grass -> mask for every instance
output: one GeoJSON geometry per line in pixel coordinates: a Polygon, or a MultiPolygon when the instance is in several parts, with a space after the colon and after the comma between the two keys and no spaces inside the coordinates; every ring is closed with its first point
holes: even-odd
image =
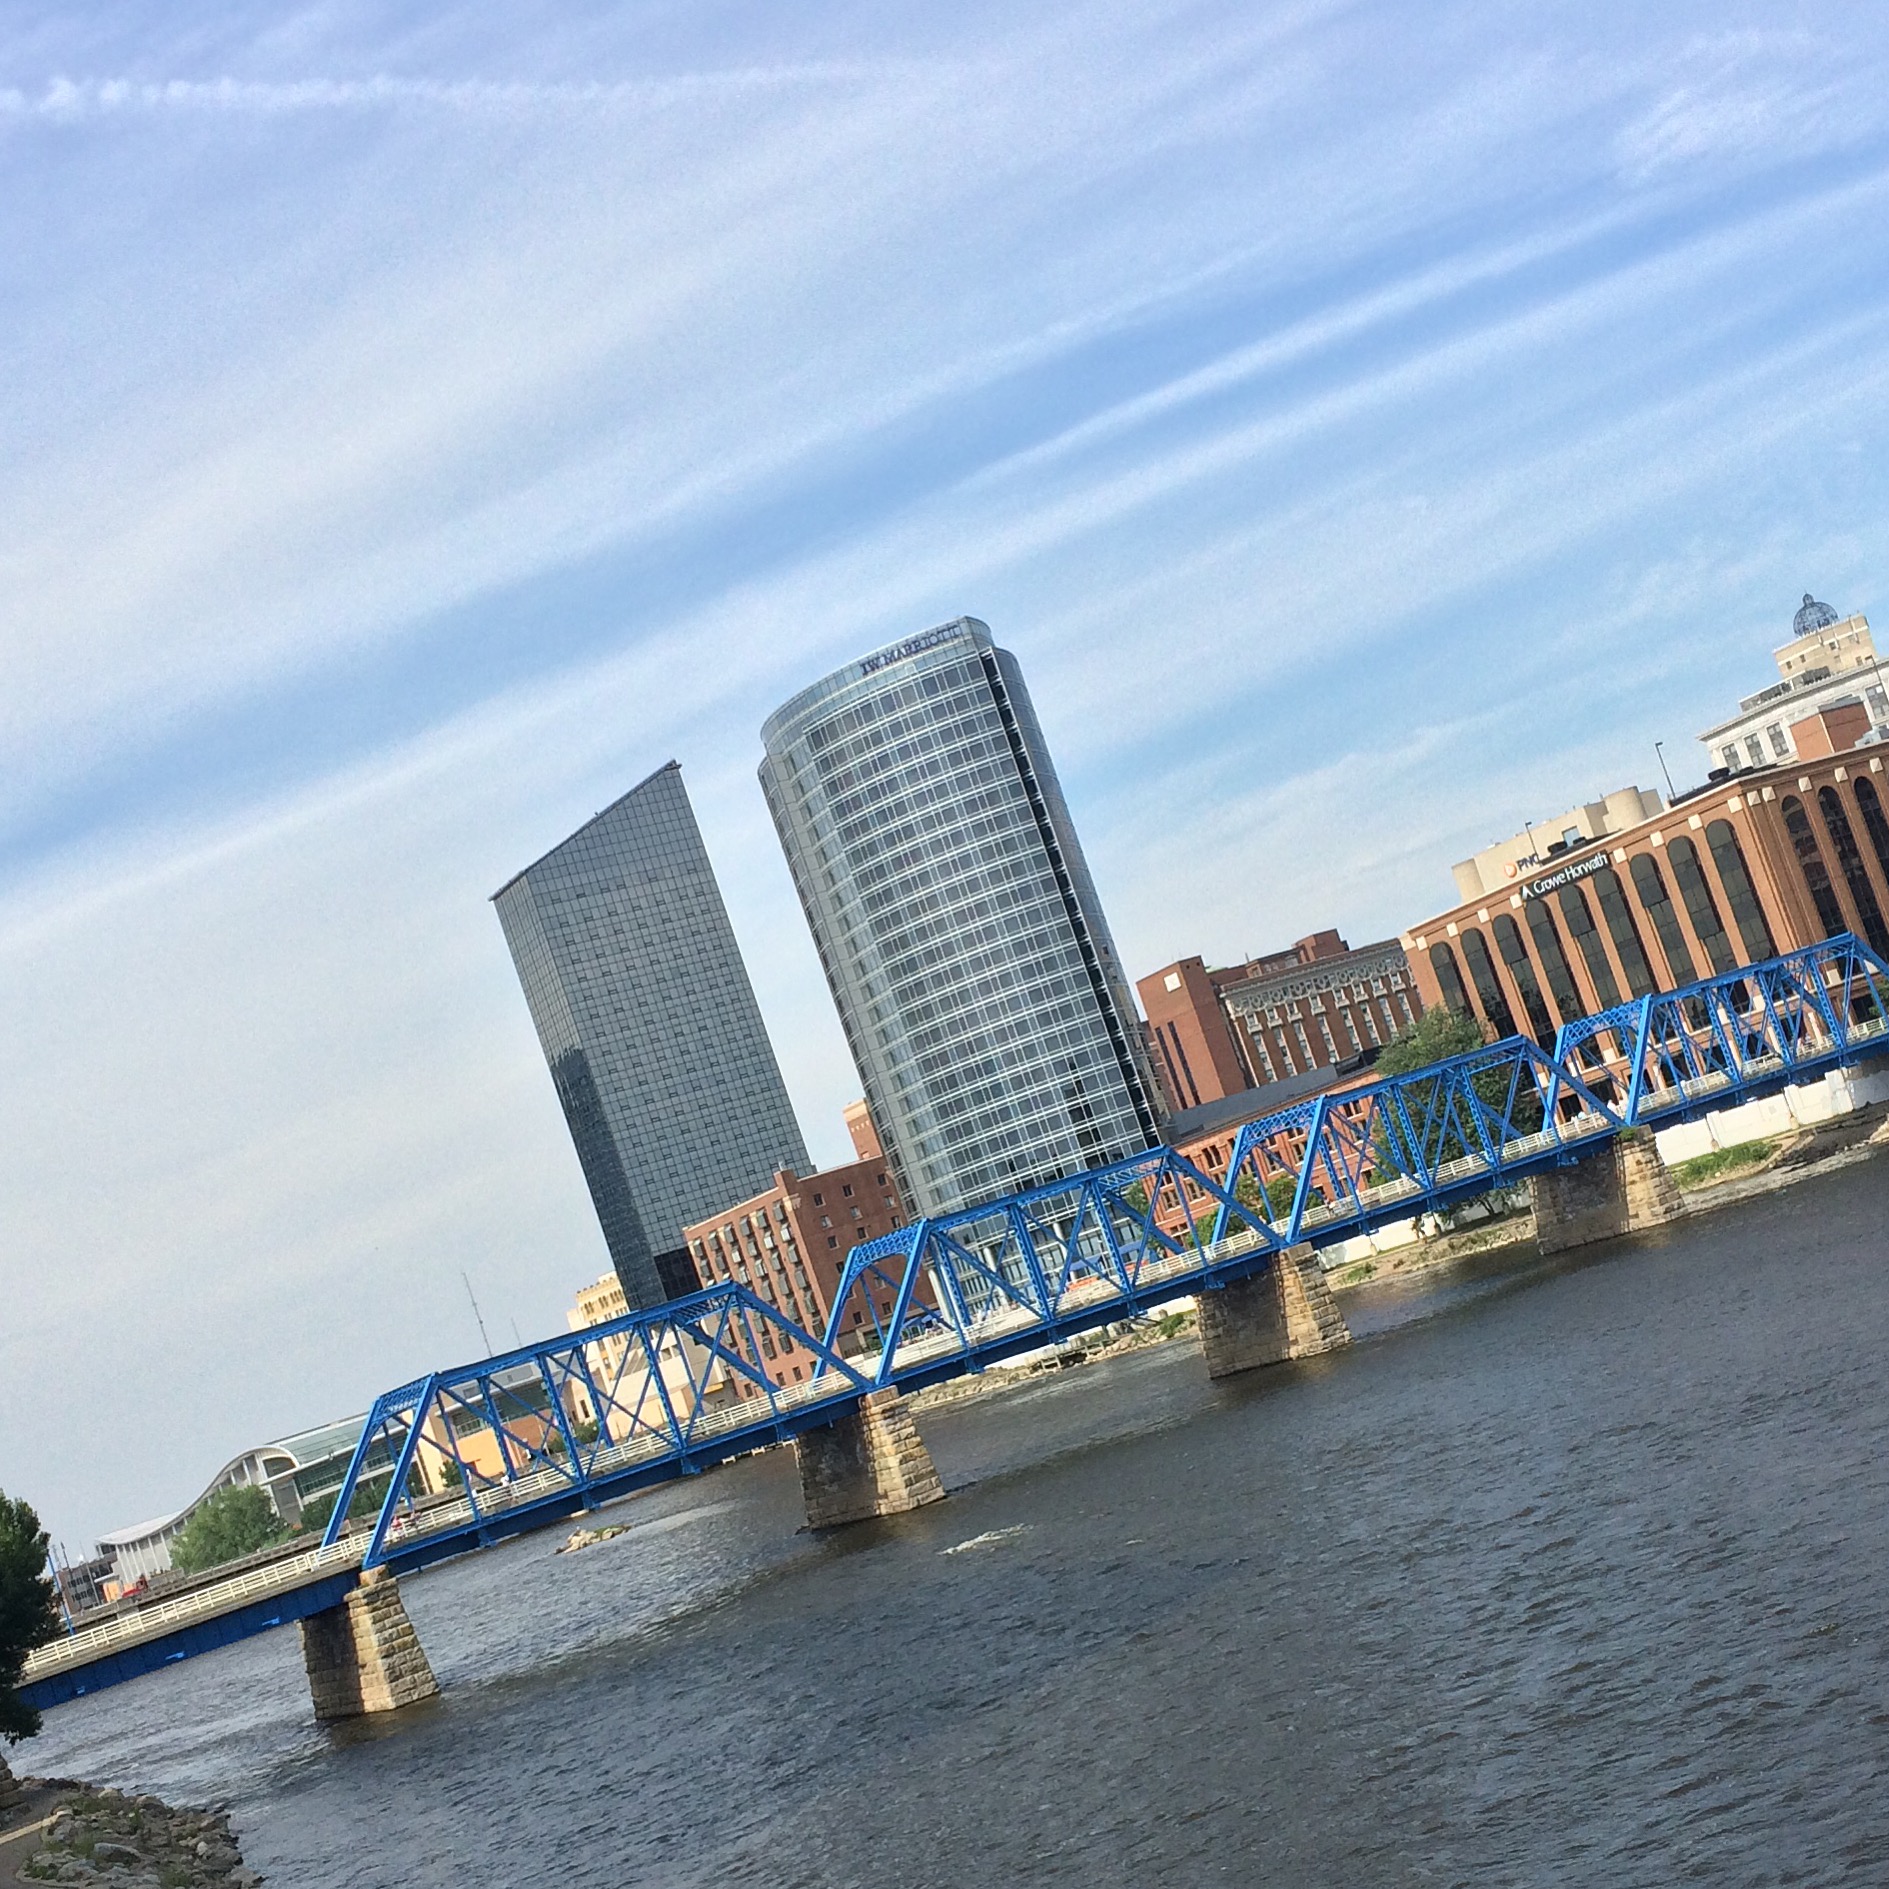
{"type": "Polygon", "coordinates": [[[1670,1170],[1673,1180],[1682,1189],[1696,1188],[1711,1181],[1763,1163],[1777,1150],[1778,1140],[1773,1138],[1744,1143],[1710,1152],[1676,1164],[1670,1170]]]}

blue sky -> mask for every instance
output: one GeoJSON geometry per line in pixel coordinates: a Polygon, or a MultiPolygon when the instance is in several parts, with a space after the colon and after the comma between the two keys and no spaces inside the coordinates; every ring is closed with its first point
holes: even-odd
{"type": "Polygon", "coordinates": [[[1760,683],[1802,591],[1873,614],[1885,605],[1889,328],[1889,19],[1856,4],[770,6],[254,7],[168,4],[0,11],[0,1486],[33,1498],[67,1544],[181,1503],[236,1449],[364,1406],[378,1389],[479,1348],[459,1275],[471,1276],[495,1338],[547,1331],[606,1259],[487,897],[513,871],[671,755],[680,759],[815,1155],[837,1158],[854,1079],[754,781],[760,719],[792,690],[863,649],[968,611],[1020,655],[1130,970],[1195,952],[1223,961],[1332,923],[1358,941],[1395,932],[1450,900],[1449,863],[1590,793],[1703,770],[1691,736],[1760,683]]]}

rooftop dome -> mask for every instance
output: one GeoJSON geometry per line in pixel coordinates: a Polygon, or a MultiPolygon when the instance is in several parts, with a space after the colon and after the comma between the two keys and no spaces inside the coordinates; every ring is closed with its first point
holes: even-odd
{"type": "Polygon", "coordinates": [[[1801,636],[1832,625],[1840,621],[1837,613],[1827,604],[1814,599],[1809,593],[1804,593],[1802,605],[1795,615],[1793,623],[1793,636],[1801,636]]]}

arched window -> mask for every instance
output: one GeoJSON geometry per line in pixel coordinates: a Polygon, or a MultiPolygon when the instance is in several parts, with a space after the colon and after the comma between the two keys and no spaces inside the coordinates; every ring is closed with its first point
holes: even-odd
{"type": "Polygon", "coordinates": [[[1777,956],[1774,941],[1733,828],[1727,820],[1716,820],[1707,826],[1704,833],[1749,963],[1777,956]]]}
{"type": "Polygon", "coordinates": [[[1848,930],[1848,925],[1824,863],[1816,837],[1801,802],[1794,796],[1786,796],[1780,803],[1780,810],[1799,862],[1805,884],[1827,936],[1835,936],[1848,930]]]}
{"type": "Polygon", "coordinates": [[[1476,1014],[1460,976],[1454,952],[1448,944],[1440,942],[1430,948],[1430,961],[1445,1005],[1459,1015],[1473,1018],[1476,1014]]]}
{"type": "Polygon", "coordinates": [[[1638,998],[1654,993],[1658,987],[1620,880],[1614,870],[1606,869],[1593,876],[1592,885],[1632,996],[1638,998]]]}
{"type": "Polygon", "coordinates": [[[1820,811],[1868,943],[1880,954],[1889,953],[1889,930],[1885,929],[1882,913],[1840,795],[1833,786],[1824,786],[1818,793],[1820,811]]]}
{"type": "Polygon", "coordinates": [[[1514,1018],[1503,992],[1487,945],[1479,931],[1465,926],[1460,937],[1464,956],[1484,1015],[1501,1037],[1508,1037],[1517,1034],[1514,1018]]]}
{"type": "Polygon", "coordinates": [[[1525,912],[1528,926],[1552,996],[1564,1023],[1576,1022],[1587,1013],[1574,980],[1550,909],[1543,899],[1527,901],[1525,912]]]}
{"type": "Polygon", "coordinates": [[[1638,898],[1659,939],[1674,987],[1697,982],[1697,973],[1679,921],[1656,861],[1647,854],[1632,859],[1631,871],[1638,898]]]}
{"type": "Polygon", "coordinates": [[[1738,968],[1738,960],[1725,931],[1695,847],[1689,839],[1680,836],[1672,841],[1667,850],[1674,875],[1692,922],[1694,932],[1705,951],[1715,974],[1722,974],[1738,968]]]}
{"type": "Polygon", "coordinates": [[[1854,792],[1867,834],[1886,881],[1889,881],[1889,823],[1874,783],[1865,777],[1855,780],[1854,792]]]}
{"type": "Polygon", "coordinates": [[[1600,1009],[1611,1009],[1620,1003],[1620,993],[1605,946],[1580,886],[1571,884],[1562,888],[1558,896],[1562,912],[1584,962],[1600,1009]]]}
{"type": "Polygon", "coordinates": [[[1522,1000],[1531,1033],[1542,1048],[1552,1050],[1556,1033],[1519,926],[1507,914],[1497,916],[1494,925],[1498,949],[1522,1000]]]}

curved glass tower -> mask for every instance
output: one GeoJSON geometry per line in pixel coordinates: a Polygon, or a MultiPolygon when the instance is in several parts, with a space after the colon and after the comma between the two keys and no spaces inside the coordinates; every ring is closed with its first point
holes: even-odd
{"type": "Polygon", "coordinates": [[[872,1109],[907,1203],[920,1213],[947,1212],[1134,1153],[1158,1140],[1159,1118],[1132,1001],[1017,664],[977,619],[964,618],[880,650],[800,692],[765,723],[761,781],[872,1109]]]}

